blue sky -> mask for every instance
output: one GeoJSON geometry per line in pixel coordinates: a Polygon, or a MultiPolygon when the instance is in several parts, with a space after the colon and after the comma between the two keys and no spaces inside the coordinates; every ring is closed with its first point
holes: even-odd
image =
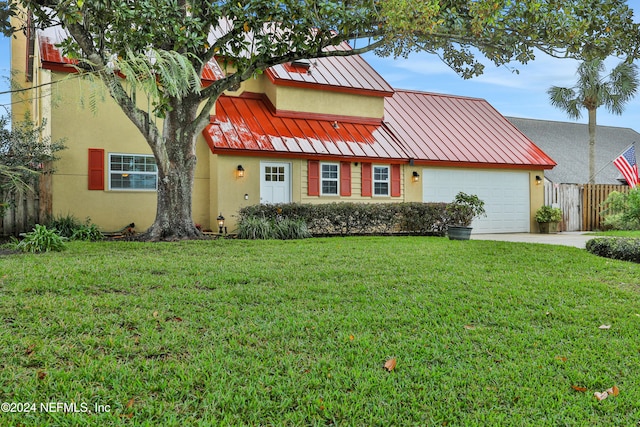
{"type": "MultiPolygon", "coordinates": [[[[565,113],[551,106],[548,101],[546,90],[553,85],[570,87],[575,83],[577,62],[572,60],[552,58],[542,53],[532,62],[526,65],[513,64],[519,71],[518,75],[506,67],[497,67],[486,61],[485,73],[481,76],[470,80],[463,80],[439,60],[435,55],[413,53],[408,59],[381,58],[369,53],[364,56],[384,78],[394,87],[399,88],[483,98],[490,102],[502,115],[550,120],[569,121],[565,113]]],[[[640,95],[628,104],[622,116],[611,115],[603,108],[598,110],[598,124],[633,128],[640,133],[640,95]]],[[[0,37],[0,92],[8,90],[8,84],[5,77],[10,74],[9,39],[0,37]]],[[[0,95],[0,114],[4,114],[4,107],[10,103],[9,95],[0,95]]],[[[620,60],[614,59],[607,61],[607,70],[616,65],[620,60]]],[[[587,123],[586,113],[578,122],[587,123]]]]}

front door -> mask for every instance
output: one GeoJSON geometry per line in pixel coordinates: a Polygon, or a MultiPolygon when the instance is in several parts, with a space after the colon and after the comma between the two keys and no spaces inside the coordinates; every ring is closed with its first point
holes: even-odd
{"type": "Polygon", "coordinates": [[[291,182],[290,173],[291,167],[290,163],[261,162],[261,173],[260,200],[262,204],[291,203],[291,182]]]}

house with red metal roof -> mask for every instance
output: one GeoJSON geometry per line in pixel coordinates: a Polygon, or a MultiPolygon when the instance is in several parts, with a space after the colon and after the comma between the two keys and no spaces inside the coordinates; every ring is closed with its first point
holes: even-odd
{"type": "MultiPolygon", "coordinates": [[[[543,201],[543,174],[556,163],[483,99],[393,89],[361,56],[341,56],[283,64],[271,68],[221,97],[210,115],[210,122],[198,140],[193,205],[194,222],[215,230],[216,217],[222,212],[231,231],[235,225],[235,216],[241,207],[261,203],[326,203],[346,201],[368,203],[451,201],[458,191],[476,194],[486,202],[487,217],[474,221],[475,232],[528,232],[533,229],[533,214],[543,201]]],[[[39,93],[28,107],[36,117],[47,117],[52,139],[65,138],[68,149],[62,152],[50,184],[50,210],[53,215],[72,214],[80,218],[89,217],[105,231],[115,230],[133,221],[141,231],[150,225],[155,217],[157,172],[153,155],[142,137],[97,82],[75,78],[72,62],[62,56],[56,44],[64,35],[50,29],[35,36],[31,57],[27,40],[18,37],[13,43],[13,67],[27,71],[28,57],[35,59],[29,82],[39,93]],[[94,103],[95,111],[81,104],[94,103]]],[[[203,73],[203,85],[225,75],[218,63],[210,62],[203,73]]],[[[139,104],[152,109],[152,100],[138,99],[139,104]]],[[[346,43],[334,49],[351,49],[346,43]]]]}

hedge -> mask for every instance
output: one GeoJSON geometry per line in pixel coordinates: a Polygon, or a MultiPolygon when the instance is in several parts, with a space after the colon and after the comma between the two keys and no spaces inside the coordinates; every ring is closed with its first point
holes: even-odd
{"type": "Polygon", "coordinates": [[[239,230],[256,218],[261,218],[272,224],[276,224],[283,219],[294,221],[304,221],[310,234],[318,236],[330,235],[392,234],[393,233],[443,236],[446,232],[448,226],[447,203],[396,203],[390,204],[380,203],[376,204],[342,202],[326,204],[301,204],[295,203],[263,205],[254,205],[242,208],[239,213],[239,230]]]}
{"type": "Polygon", "coordinates": [[[589,252],[599,256],[615,259],[640,263],[640,239],[636,238],[612,237],[602,237],[589,240],[586,244],[586,248],[589,252]]]}

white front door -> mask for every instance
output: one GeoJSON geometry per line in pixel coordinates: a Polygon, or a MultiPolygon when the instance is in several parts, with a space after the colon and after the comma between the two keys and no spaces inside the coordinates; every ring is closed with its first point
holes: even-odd
{"type": "Polygon", "coordinates": [[[261,204],[291,203],[291,179],[290,175],[291,167],[290,163],[261,162],[261,173],[260,196],[261,204]]]}

